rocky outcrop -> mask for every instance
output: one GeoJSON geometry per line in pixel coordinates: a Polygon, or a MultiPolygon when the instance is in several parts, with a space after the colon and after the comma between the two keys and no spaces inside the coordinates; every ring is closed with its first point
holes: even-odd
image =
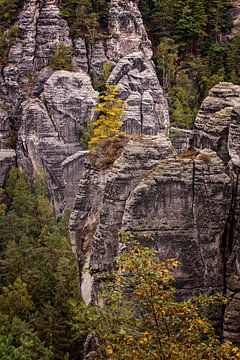
{"type": "Polygon", "coordinates": [[[231,116],[233,108],[240,106],[240,86],[229,83],[221,83],[210,90],[209,95],[203,102],[195,122],[193,137],[193,141],[192,143],[195,148],[209,148],[217,152],[221,159],[227,164],[230,159],[229,148],[229,132],[231,121],[232,123],[231,116]]]}
{"type": "Polygon", "coordinates": [[[233,20],[233,27],[232,31],[231,36],[239,35],[240,31],[240,1],[238,0],[231,0],[232,10],[231,8],[231,13],[233,20]]]}
{"type": "MultiPolygon", "coordinates": [[[[86,171],[84,176],[81,180],[78,194],[70,222],[70,228],[72,241],[76,252],[80,255],[81,267],[90,267],[93,272],[105,271],[112,269],[113,260],[117,252],[116,234],[120,229],[126,203],[132,192],[139,182],[148,171],[162,159],[173,157],[175,153],[170,142],[163,135],[154,137],[147,137],[134,141],[130,141],[124,150],[122,155],[116,160],[111,170],[107,172],[97,171],[90,166],[86,171]]],[[[82,292],[85,299],[89,302],[91,298],[92,287],[91,285],[92,279],[89,273],[83,273],[82,292]]]]}
{"type": "Polygon", "coordinates": [[[68,23],[61,17],[58,0],[24,0],[16,24],[20,31],[9,51],[7,65],[1,70],[0,84],[1,88],[0,99],[1,112],[0,143],[2,147],[7,148],[14,145],[17,132],[17,164],[27,169],[30,175],[39,167],[43,167],[49,176],[49,186],[56,212],[60,213],[65,206],[71,206],[82,169],[85,154],[79,143],[82,129],[91,118],[90,109],[95,107],[97,94],[90,82],[90,75],[95,86],[102,81],[102,72],[105,64],[112,66],[113,70],[107,83],[118,85],[128,106],[124,116],[124,131],[133,134],[156,134],[160,131],[167,131],[169,124],[167,103],[160,85],[151,59],[152,55],[151,43],[148,38],[136,1],[122,0],[112,0],[109,5],[109,31],[101,35],[96,43],[87,45],[84,39],[71,39],[68,23]],[[56,47],[61,43],[74,48],[73,64],[75,72],[55,72],[48,65],[56,47]],[[13,133],[14,140],[10,145],[9,136],[13,133]]]}
{"type": "MultiPolygon", "coordinates": [[[[138,234],[141,238],[146,233],[154,238],[152,245],[157,248],[162,259],[177,258],[181,264],[176,276],[176,286],[180,297],[188,297],[195,294],[221,292],[229,295],[230,300],[224,312],[220,309],[212,314],[213,323],[223,331],[224,338],[239,345],[239,275],[239,248],[240,214],[239,169],[240,161],[239,136],[240,126],[239,87],[229,83],[223,83],[214,87],[203,103],[198,115],[191,142],[191,150],[177,156],[169,140],[163,136],[148,136],[141,139],[132,141],[127,145],[122,154],[115,162],[112,168],[103,174],[89,165],[81,181],[78,196],[71,219],[70,225],[72,241],[81,267],[89,270],[81,275],[82,294],[87,303],[93,301],[100,275],[106,271],[112,270],[119,246],[116,235],[119,230],[138,234]]],[[[180,153],[185,144],[178,147],[180,153]]],[[[186,134],[188,143],[190,134],[186,134]]]]}
{"type": "Polygon", "coordinates": [[[7,175],[9,171],[13,165],[16,165],[16,154],[14,150],[6,149],[2,150],[0,150],[0,188],[5,186],[6,182],[7,175]]]}
{"type": "Polygon", "coordinates": [[[50,58],[53,55],[54,49],[58,44],[63,43],[67,45],[72,45],[72,42],[69,36],[69,31],[67,23],[59,14],[59,9],[57,5],[57,1],[49,0],[44,1],[34,0],[25,0],[23,7],[16,24],[19,28],[20,34],[15,43],[10,49],[9,54],[9,63],[4,69],[4,78],[9,91],[23,90],[22,86],[29,87],[29,78],[35,72],[37,72],[47,65],[50,58]]]}
{"type": "MultiPolygon", "coordinates": [[[[94,211],[96,216],[91,211],[91,218],[97,220],[90,236],[93,240],[89,247],[89,241],[84,265],[89,268],[93,276],[83,274],[82,290],[85,298],[89,303],[91,296],[90,292],[94,289],[94,274],[112,269],[118,246],[116,235],[119,230],[126,231],[141,235],[145,233],[151,234],[155,239],[154,244],[158,249],[162,258],[177,258],[182,265],[177,277],[177,286],[180,294],[186,296],[201,292],[223,291],[224,281],[223,236],[225,231],[226,222],[230,212],[232,195],[231,178],[226,174],[224,165],[220,158],[213,151],[202,151],[195,160],[191,159],[174,159],[175,153],[168,140],[161,138],[150,138],[128,144],[121,157],[115,162],[104,183],[94,211]]],[[[83,230],[87,230],[85,216],[78,212],[78,207],[86,206],[86,197],[91,205],[91,188],[84,188],[80,186],[81,194],[75,207],[71,220],[72,238],[77,249],[87,241],[82,238],[83,230]]],[[[214,320],[221,322],[221,315],[214,320]]]]}
{"type": "Polygon", "coordinates": [[[239,288],[240,274],[239,270],[240,266],[239,260],[240,248],[239,236],[240,224],[239,193],[240,150],[239,143],[240,121],[240,86],[234,85],[230,83],[223,83],[216,86],[211,90],[209,95],[204,101],[197,118],[194,130],[193,145],[199,148],[207,147],[215,150],[224,162],[231,179],[233,190],[233,194],[231,207],[231,211],[227,220],[226,232],[224,237],[225,249],[225,288],[230,301],[226,308],[224,319],[224,337],[240,345],[240,331],[239,324],[240,318],[239,314],[240,302],[240,292],[239,288]]]}
{"type": "Polygon", "coordinates": [[[111,0],[109,15],[109,31],[111,36],[107,43],[107,57],[113,61],[117,62],[123,57],[135,52],[141,52],[144,58],[151,60],[153,53],[151,43],[146,32],[138,5],[138,0],[111,0]]]}
{"type": "Polygon", "coordinates": [[[124,123],[123,130],[130,134],[155,134],[166,131],[169,125],[168,106],[161,87],[157,78],[152,62],[144,59],[140,53],[133,53],[121,59],[113,70],[108,80],[108,84],[118,85],[122,97],[125,101],[127,106],[124,118],[124,123]]]}
{"type": "Polygon", "coordinates": [[[141,234],[147,231],[152,234],[161,258],[177,258],[180,263],[180,271],[177,277],[177,288],[185,295],[189,296],[199,292],[223,291],[224,265],[222,253],[223,237],[227,218],[230,212],[231,200],[231,180],[225,172],[223,163],[214,152],[203,151],[194,159],[181,159],[161,161],[148,175],[144,177],[132,193],[126,204],[121,228],[125,231],[141,234]]]}
{"type": "Polygon", "coordinates": [[[174,147],[177,153],[182,153],[187,151],[191,146],[191,141],[193,133],[192,130],[186,129],[182,129],[175,127],[170,127],[169,134],[169,136],[174,147]]]}
{"type": "Polygon", "coordinates": [[[93,90],[89,76],[84,73],[76,72],[58,71],[53,74],[44,86],[44,90],[39,99],[32,99],[28,100],[22,104],[22,123],[18,135],[18,144],[17,148],[18,164],[27,169],[30,175],[39,170],[38,167],[43,167],[48,175],[50,182],[50,188],[55,209],[57,213],[61,213],[65,206],[71,208],[76,194],[82,170],[86,152],[82,150],[79,142],[81,126],[85,125],[92,115],[91,109],[96,106],[98,93],[93,90]]]}

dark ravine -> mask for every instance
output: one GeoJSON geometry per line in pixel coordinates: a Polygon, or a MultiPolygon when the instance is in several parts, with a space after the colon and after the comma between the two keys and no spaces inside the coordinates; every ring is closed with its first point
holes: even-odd
{"type": "Polygon", "coordinates": [[[56,215],[62,214],[65,208],[73,208],[70,223],[70,231],[72,246],[81,270],[88,268],[90,272],[82,272],[81,283],[82,294],[87,304],[94,300],[95,275],[113,268],[114,259],[118,254],[116,235],[119,230],[140,234],[147,232],[153,235],[155,244],[162,258],[173,257],[180,261],[181,266],[177,274],[176,284],[180,297],[219,291],[229,295],[230,301],[225,310],[215,314],[214,321],[217,327],[222,328],[224,338],[240,345],[240,189],[239,177],[240,157],[240,86],[229,83],[222,83],[214,87],[204,101],[198,114],[193,131],[170,128],[167,102],[159,82],[152,59],[152,47],[147,35],[136,0],[111,0],[109,15],[109,36],[90,46],[82,39],[72,39],[67,22],[59,14],[58,0],[25,0],[17,21],[21,32],[14,45],[10,48],[8,64],[1,69],[0,84],[0,186],[4,186],[9,169],[14,164],[27,170],[30,177],[42,167],[49,178],[49,188],[56,215]],[[81,130],[94,116],[93,109],[98,101],[98,92],[94,89],[91,77],[100,78],[105,62],[111,62],[114,66],[106,83],[117,85],[128,106],[124,116],[124,131],[134,136],[110,169],[99,169],[86,159],[86,152],[79,143],[81,130]],[[58,44],[72,45],[75,50],[74,71],[54,71],[47,65],[58,44]]]}

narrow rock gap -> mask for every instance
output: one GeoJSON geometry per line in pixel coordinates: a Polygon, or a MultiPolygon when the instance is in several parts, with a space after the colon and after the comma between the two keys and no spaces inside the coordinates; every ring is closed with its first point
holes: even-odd
{"type": "Polygon", "coordinates": [[[61,141],[61,139],[64,143],[64,140],[60,134],[59,133],[57,129],[57,127],[52,117],[51,112],[49,108],[46,99],[44,102],[44,105],[47,111],[49,118],[50,119],[55,131],[56,132],[58,136],[58,140],[61,141]]]}
{"type": "Polygon", "coordinates": [[[143,95],[141,94],[140,109],[140,113],[141,127],[141,131],[140,129],[141,133],[141,137],[143,134],[143,102],[142,104],[143,100],[143,95]]]}
{"type": "MultiPolygon", "coordinates": [[[[234,185],[234,181],[233,179],[232,194],[231,203],[229,215],[227,219],[225,228],[222,241],[222,246],[223,268],[223,294],[227,296],[228,282],[228,262],[229,258],[231,255],[232,251],[234,234],[235,226],[236,221],[235,214],[236,199],[238,191],[239,179],[240,172],[238,167],[236,181],[234,185]]],[[[223,312],[221,327],[221,336],[223,336],[224,326],[224,318],[225,318],[224,314],[226,309],[226,305],[222,305],[222,314],[223,312]]]]}
{"type": "MultiPolygon", "coordinates": [[[[37,40],[38,36],[38,23],[42,9],[44,5],[44,4],[41,0],[39,1],[38,2],[38,8],[34,8],[36,9],[33,22],[36,18],[35,28],[35,33],[34,37],[35,43],[34,49],[33,62],[33,67],[35,70],[37,63],[36,65],[35,59],[36,61],[36,55],[38,48],[38,44],[37,40]],[[38,10],[38,16],[36,17],[36,14],[38,10]]],[[[38,70],[37,68],[36,70],[38,70]]]]}

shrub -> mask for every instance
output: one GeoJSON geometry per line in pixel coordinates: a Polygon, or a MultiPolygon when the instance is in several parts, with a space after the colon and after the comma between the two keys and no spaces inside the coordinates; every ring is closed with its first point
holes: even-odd
{"type": "Polygon", "coordinates": [[[64,44],[61,44],[55,47],[54,53],[49,62],[49,64],[52,68],[54,70],[64,70],[73,71],[74,69],[72,62],[73,52],[73,50],[71,46],[68,46],[64,44]]]}

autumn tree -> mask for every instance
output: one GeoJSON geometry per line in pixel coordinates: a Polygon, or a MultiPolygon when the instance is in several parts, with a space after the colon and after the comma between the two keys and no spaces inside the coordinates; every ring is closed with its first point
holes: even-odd
{"type": "Polygon", "coordinates": [[[97,339],[98,347],[98,358],[117,360],[123,359],[140,360],[165,360],[169,359],[176,360],[183,359],[187,360],[200,359],[210,360],[217,359],[240,359],[240,350],[229,343],[221,344],[215,335],[212,325],[204,316],[204,309],[208,306],[226,301],[219,295],[209,297],[203,296],[183,301],[176,301],[173,277],[174,269],[178,266],[178,262],[172,259],[164,261],[159,260],[157,251],[152,248],[151,239],[148,247],[141,246],[138,242],[132,240],[132,236],[126,235],[132,241],[126,243],[127,249],[118,259],[116,263],[116,272],[109,274],[99,275],[100,287],[94,306],[79,306],[72,304],[75,315],[73,327],[82,331],[84,325],[91,335],[97,339]]]}
{"type": "Polygon", "coordinates": [[[97,120],[89,124],[87,131],[90,131],[89,136],[88,147],[90,151],[90,159],[102,167],[110,165],[119,155],[126,139],[125,134],[121,129],[123,122],[122,118],[125,108],[124,101],[119,96],[119,92],[116,86],[106,85],[106,90],[103,94],[99,96],[100,101],[95,111],[98,116],[97,120]]]}

